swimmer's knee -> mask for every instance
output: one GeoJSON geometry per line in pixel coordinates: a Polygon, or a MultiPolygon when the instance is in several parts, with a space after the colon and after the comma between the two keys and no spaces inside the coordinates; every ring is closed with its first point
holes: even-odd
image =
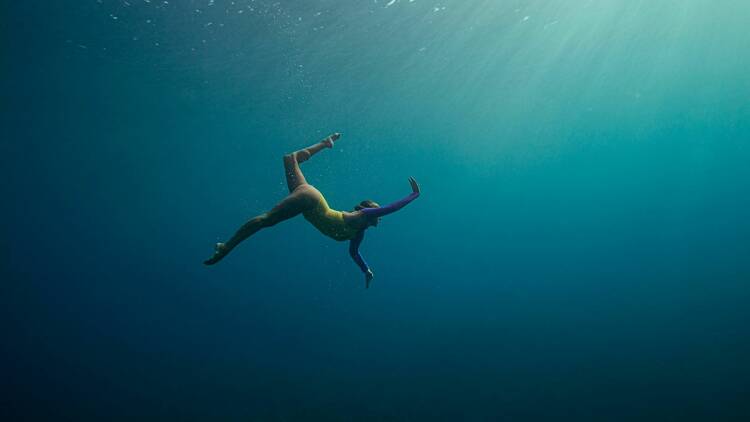
{"type": "Polygon", "coordinates": [[[261,215],[255,218],[260,226],[264,228],[273,226],[281,221],[276,214],[270,212],[261,215]]]}
{"type": "Polygon", "coordinates": [[[308,160],[312,155],[312,153],[306,148],[294,153],[296,154],[295,158],[299,161],[297,162],[303,162],[308,160]]]}
{"type": "Polygon", "coordinates": [[[311,153],[307,149],[303,149],[289,154],[284,155],[283,159],[285,167],[289,168],[294,166],[296,164],[300,164],[306,161],[311,157],[311,153]]]}
{"type": "Polygon", "coordinates": [[[268,227],[270,222],[272,221],[269,217],[269,213],[265,213],[251,219],[248,223],[250,225],[256,227],[265,228],[263,227],[268,227]]]}

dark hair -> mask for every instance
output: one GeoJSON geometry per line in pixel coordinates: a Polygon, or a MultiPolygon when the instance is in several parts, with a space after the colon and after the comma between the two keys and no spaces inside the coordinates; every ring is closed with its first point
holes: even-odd
{"type": "Polygon", "coordinates": [[[365,208],[379,208],[380,206],[379,204],[373,201],[368,199],[361,202],[353,208],[357,211],[361,210],[365,208]]]}

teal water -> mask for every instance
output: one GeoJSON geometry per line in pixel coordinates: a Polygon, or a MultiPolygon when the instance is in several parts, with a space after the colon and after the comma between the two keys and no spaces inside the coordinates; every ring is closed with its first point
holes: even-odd
{"type": "Polygon", "coordinates": [[[725,0],[393,1],[83,0],[75,2],[6,2],[2,4],[2,211],[0,263],[3,333],[3,420],[251,420],[256,421],[495,420],[748,420],[750,263],[750,77],[750,2],[725,0]],[[299,217],[257,234],[214,268],[200,263],[246,219],[268,209],[286,193],[281,157],[334,131],[345,134],[339,143],[302,166],[307,177],[337,209],[349,209],[366,197],[385,204],[409,193],[408,176],[421,182],[422,197],[369,232],[361,250],[376,274],[370,290],[347,253],[347,244],[326,239],[299,217]]]}

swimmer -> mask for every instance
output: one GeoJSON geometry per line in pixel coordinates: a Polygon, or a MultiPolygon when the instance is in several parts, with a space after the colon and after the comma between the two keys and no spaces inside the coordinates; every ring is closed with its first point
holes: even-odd
{"type": "Polygon", "coordinates": [[[326,148],[333,148],[334,144],[340,137],[341,133],[333,133],[320,142],[309,147],[284,156],[283,158],[289,195],[269,211],[249,220],[226,242],[216,244],[214,255],[203,263],[211,266],[222,259],[240,243],[260,230],[277,224],[300,214],[322,233],[338,241],[350,241],[349,254],[364,274],[367,289],[374,276],[372,271],[359,252],[359,248],[367,228],[377,226],[383,216],[393,213],[407,205],[420,195],[420,189],[415,179],[410,177],[409,181],[412,189],[412,193],[400,200],[383,207],[371,200],[366,200],[355,206],[353,211],[339,211],[331,209],[322,194],[314,187],[307,182],[299,166],[317,153],[326,148]]]}

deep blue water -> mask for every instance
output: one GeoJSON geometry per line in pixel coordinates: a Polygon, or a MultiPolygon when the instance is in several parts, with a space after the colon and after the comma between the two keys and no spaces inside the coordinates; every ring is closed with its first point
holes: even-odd
{"type": "Polygon", "coordinates": [[[0,412],[4,420],[240,420],[263,421],[466,420],[472,421],[577,420],[748,420],[750,381],[750,148],[750,3],[738,0],[558,0],[273,1],[253,0],[81,0],[45,2],[2,2],[2,86],[0,308],[3,329],[0,412]],[[347,253],[347,244],[326,239],[300,217],[259,233],[212,269],[200,263],[245,220],[268,209],[286,194],[281,155],[315,142],[335,130],[345,134],[332,151],[324,151],[302,166],[308,180],[322,191],[334,208],[349,209],[366,197],[386,204],[409,193],[409,175],[422,184],[422,197],[369,232],[361,249],[376,274],[370,290],[347,253]]]}

